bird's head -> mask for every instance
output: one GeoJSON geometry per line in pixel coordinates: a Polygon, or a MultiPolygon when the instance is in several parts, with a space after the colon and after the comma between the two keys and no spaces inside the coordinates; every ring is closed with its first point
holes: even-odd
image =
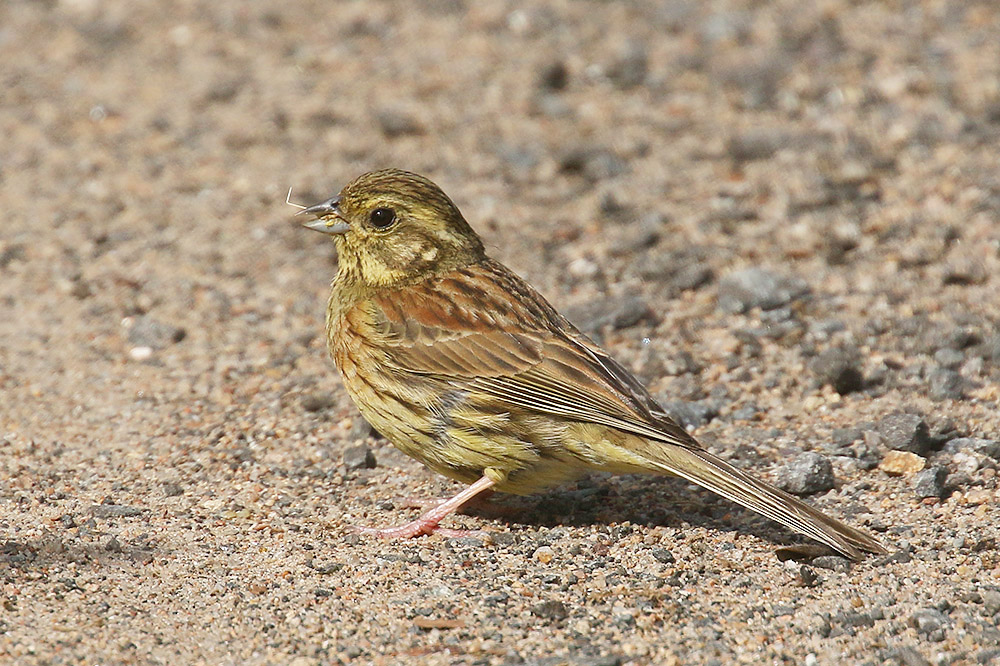
{"type": "Polygon", "coordinates": [[[300,211],[317,218],[304,226],[333,236],[338,250],[339,274],[357,280],[370,287],[387,287],[417,280],[478,261],[485,255],[482,243],[455,205],[436,184],[419,175],[401,170],[390,169],[365,173],[345,186],[339,195],[300,211]]]}

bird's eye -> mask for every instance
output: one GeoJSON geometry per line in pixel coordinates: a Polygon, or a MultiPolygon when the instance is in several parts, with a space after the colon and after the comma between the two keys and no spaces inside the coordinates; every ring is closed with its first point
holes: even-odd
{"type": "Polygon", "coordinates": [[[380,207],[371,211],[369,220],[372,226],[378,229],[384,229],[393,223],[396,219],[396,213],[392,208],[380,207]]]}

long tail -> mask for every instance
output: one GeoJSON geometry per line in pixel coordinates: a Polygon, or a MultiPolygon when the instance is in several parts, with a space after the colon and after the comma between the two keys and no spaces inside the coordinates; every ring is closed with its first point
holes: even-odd
{"type": "Polygon", "coordinates": [[[749,475],[707,451],[672,445],[659,448],[654,464],[666,471],[701,486],[828,546],[854,560],[862,559],[864,552],[883,554],[888,551],[871,536],[830,517],[793,496],[749,475]]]}

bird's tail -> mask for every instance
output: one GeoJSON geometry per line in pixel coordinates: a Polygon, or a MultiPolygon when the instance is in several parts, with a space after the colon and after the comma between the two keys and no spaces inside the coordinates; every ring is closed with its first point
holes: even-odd
{"type": "Polygon", "coordinates": [[[701,486],[828,546],[854,560],[862,559],[863,552],[883,554],[888,551],[871,536],[830,517],[793,496],[753,477],[707,451],[679,446],[659,447],[654,464],[665,471],[701,486]]]}

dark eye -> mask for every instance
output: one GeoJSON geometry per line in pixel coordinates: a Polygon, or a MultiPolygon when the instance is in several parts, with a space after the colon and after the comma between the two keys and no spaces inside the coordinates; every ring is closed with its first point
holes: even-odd
{"type": "Polygon", "coordinates": [[[396,219],[396,212],[391,208],[381,207],[373,210],[370,214],[370,222],[372,226],[378,229],[384,229],[393,223],[396,219]]]}

